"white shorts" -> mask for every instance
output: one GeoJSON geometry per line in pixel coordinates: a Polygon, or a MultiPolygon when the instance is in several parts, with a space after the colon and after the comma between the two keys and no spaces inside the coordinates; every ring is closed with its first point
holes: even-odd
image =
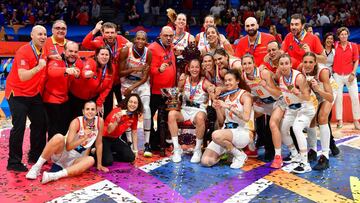
{"type": "MultiPolygon", "coordinates": [[[[242,128],[236,128],[234,129],[229,129],[227,130],[231,130],[233,137],[232,143],[236,148],[241,149],[245,148],[250,142],[250,131],[246,129],[242,128]]],[[[224,154],[227,150],[227,149],[217,144],[213,141],[206,147],[209,149],[210,149],[220,155],[224,154]]]]}
{"type": "MultiPolygon", "coordinates": [[[[150,96],[150,86],[148,81],[144,83],[133,90],[132,93],[135,93],[139,95],[140,97],[140,98],[144,96],[150,96]]],[[[121,91],[124,99],[124,94],[123,94],[125,90],[134,84],[135,83],[131,83],[123,82],[125,83],[121,83],[121,91]]]]}
{"type": "Polygon", "coordinates": [[[55,154],[51,156],[51,159],[53,162],[54,163],[62,167],[62,168],[66,168],[72,165],[73,165],[74,161],[77,159],[81,157],[83,157],[84,153],[81,154],[74,150],[68,151],[65,148],[61,154],[55,154]]]}
{"type": "Polygon", "coordinates": [[[273,110],[277,105],[277,102],[272,103],[268,104],[266,104],[262,102],[254,102],[253,107],[255,112],[264,114],[268,115],[272,115],[271,114],[273,110]]]}
{"type": "Polygon", "coordinates": [[[184,121],[190,120],[192,124],[193,123],[194,125],[194,120],[197,113],[200,112],[204,112],[205,114],[207,113],[206,110],[200,109],[201,108],[196,108],[196,110],[192,109],[190,109],[182,107],[181,112],[182,115],[184,119],[184,121]]]}

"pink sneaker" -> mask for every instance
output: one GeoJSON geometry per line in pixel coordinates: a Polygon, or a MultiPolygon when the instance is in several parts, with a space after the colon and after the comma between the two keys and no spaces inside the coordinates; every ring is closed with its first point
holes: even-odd
{"type": "Polygon", "coordinates": [[[271,165],[270,166],[271,168],[275,168],[278,169],[282,167],[283,165],[283,163],[281,155],[275,155],[274,159],[271,165]]]}

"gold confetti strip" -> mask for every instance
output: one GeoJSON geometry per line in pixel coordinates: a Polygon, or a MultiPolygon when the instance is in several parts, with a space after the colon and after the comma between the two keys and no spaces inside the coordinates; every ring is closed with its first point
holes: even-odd
{"type": "Polygon", "coordinates": [[[286,172],[282,170],[277,170],[264,177],[264,179],[271,181],[275,184],[291,191],[309,199],[316,202],[328,202],[349,203],[353,203],[354,201],[343,196],[339,194],[325,188],[315,184],[309,181],[292,174],[286,172]]]}

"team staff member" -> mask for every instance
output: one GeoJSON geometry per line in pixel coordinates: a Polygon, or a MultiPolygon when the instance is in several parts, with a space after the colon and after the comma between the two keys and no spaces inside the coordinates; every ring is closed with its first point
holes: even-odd
{"type": "Polygon", "coordinates": [[[304,16],[300,14],[294,14],[291,16],[290,27],[291,32],[287,34],[282,44],[282,50],[287,53],[292,57],[293,57],[298,61],[302,61],[303,55],[307,52],[312,52],[316,54],[317,60],[320,63],[326,63],[326,59],[325,52],[321,43],[320,39],[316,36],[310,33],[306,32],[303,27],[306,20],[304,16]]]}
{"type": "Polygon", "coordinates": [[[16,53],[12,68],[8,76],[5,91],[5,95],[8,100],[12,118],[13,127],[10,132],[9,147],[9,156],[7,168],[9,170],[24,172],[28,170],[21,162],[22,158],[22,146],[27,116],[31,120],[30,131],[30,141],[29,162],[36,162],[42,151],[45,146],[46,140],[46,125],[45,112],[40,93],[41,89],[42,89],[45,76],[45,70],[46,62],[45,57],[42,53],[46,38],[46,30],[44,26],[37,25],[32,28],[31,35],[31,42],[21,47],[16,53]]]}
{"type": "Polygon", "coordinates": [[[74,118],[81,115],[81,110],[85,102],[89,100],[96,100],[97,109],[98,113],[102,116],[104,112],[103,105],[106,97],[109,93],[111,89],[113,80],[113,68],[111,62],[111,53],[109,49],[105,47],[101,47],[95,50],[95,59],[89,58],[85,63],[81,75],[79,79],[73,80],[70,86],[70,107],[73,112],[72,118],[74,118]]]}
{"type": "Polygon", "coordinates": [[[47,38],[45,43],[44,50],[47,55],[48,60],[49,59],[53,59],[62,60],[61,54],[64,52],[64,48],[66,43],[67,43],[67,39],[65,38],[67,33],[67,26],[64,20],[56,20],[53,24],[52,29],[53,36],[47,38]]]}
{"type": "MultiPolygon", "coordinates": [[[[161,88],[169,88],[175,86],[176,78],[175,56],[173,50],[173,44],[174,32],[172,28],[168,26],[164,26],[161,31],[159,39],[152,43],[148,47],[152,54],[152,61],[150,67],[150,78],[151,94],[150,101],[151,117],[152,119],[155,113],[159,108],[158,117],[158,129],[162,129],[166,128],[166,123],[165,121],[167,116],[164,110],[165,104],[165,100],[161,94],[161,88]]],[[[151,126],[151,136],[150,143],[152,149],[157,148],[160,143],[161,145],[161,155],[164,155],[164,145],[165,143],[164,136],[160,136],[158,131],[156,135],[153,129],[153,120],[151,126]]]]}
{"type": "Polygon", "coordinates": [[[349,34],[350,33],[347,27],[342,27],[337,30],[337,35],[340,41],[335,44],[335,51],[333,69],[334,74],[334,78],[339,87],[337,91],[338,96],[335,101],[336,111],[336,118],[338,122],[338,128],[341,128],[343,124],[342,118],[343,108],[343,88],[344,84],[348,87],[351,100],[352,109],[352,113],[354,121],[354,125],[355,129],[360,130],[360,125],[359,121],[360,117],[360,110],[358,94],[358,90],[356,74],[357,69],[359,62],[359,55],[358,46],[348,41],[349,34]]]}
{"type": "Polygon", "coordinates": [[[275,40],[274,36],[271,35],[267,33],[265,33],[258,31],[259,27],[259,26],[256,19],[252,17],[250,17],[246,19],[245,24],[245,30],[247,33],[247,35],[241,38],[235,50],[235,56],[239,57],[240,58],[247,53],[248,53],[254,56],[256,66],[260,66],[263,62],[263,59],[267,53],[267,45],[271,40],[275,40]]]}
{"type": "Polygon", "coordinates": [[[121,48],[125,46],[129,41],[122,36],[117,34],[116,30],[117,26],[113,23],[109,22],[103,23],[103,21],[99,21],[91,32],[86,35],[82,42],[82,46],[91,50],[96,50],[97,48],[105,46],[111,51],[112,61],[111,61],[114,67],[113,80],[113,85],[111,90],[106,98],[104,105],[104,116],[106,117],[113,107],[113,93],[115,93],[116,98],[118,102],[121,101],[120,83],[120,79],[118,70],[117,57],[119,56],[121,48]],[[93,37],[101,30],[101,36],[93,37]]]}
{"type": "Polygon", "coordinates": [[[65,135],[68,129],[70,122],[70,110],[68,102],[68,93],[70,86],[71,81],[78,77],[83,66],[83,64],[79,57],[78,53],[79,47],[77,43],[70,41],[65,45],[64,53],[60,55],[62,60],[55,59],[48,62],[47,69],[47,74],[43,96],[42,94],[45,107],[48,117],[48,140],[50,140],[55,134],[59,133],[65,135]]]}

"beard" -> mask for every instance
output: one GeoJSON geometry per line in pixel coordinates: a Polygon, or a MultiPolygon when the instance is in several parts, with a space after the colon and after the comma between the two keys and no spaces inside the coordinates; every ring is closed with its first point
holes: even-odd
{"type": "Polygon", "coordinates": [[[251,35],[251,37],[256,35],[258,30],[256,29],[252,30],[248,30],[247,33],[250,37],[251,35]]]}

